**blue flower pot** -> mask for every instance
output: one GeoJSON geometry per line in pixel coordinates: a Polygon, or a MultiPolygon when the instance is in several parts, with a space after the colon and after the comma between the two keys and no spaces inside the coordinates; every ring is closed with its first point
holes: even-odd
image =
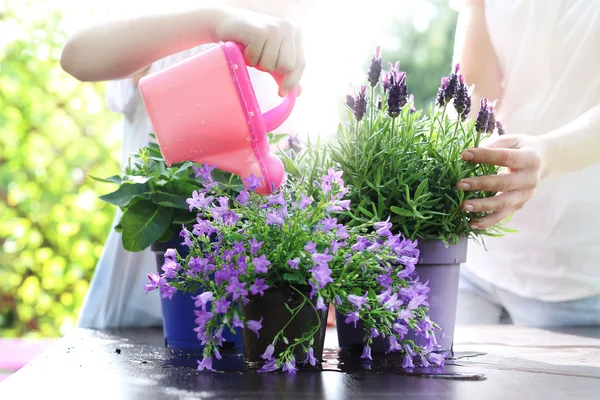
{"type": "MultiPolygon", "coordinates": [[[[169,348],[191,352],[200,352],[203,348],[200,342],[197,338],[197,333],[193,330],[198,326],[194,322],[196,318],[194,311],[196,309],[192,297],[202,293],[204,291],[201,287],[196,294],[176,292],[173,296],[171,300],[167,298],[161,299],[162,308],[163,330],[165,338],[165,345],[169,348]]],[[[177,237],[167,242],[153,244],[152,249],[156,255],[158,273],[164,272],[160,269],[165,262],[164,253],[168,248],[175,248],[181,257],[186,257],[189,253],[189,247],[181,245],[182,239],[177,237]]],[[[237,328],[235,335],[228,330],[223,333],[223,337],[226,341],[222,347],[230,347],[243,348],[242,336],[241,329],[237,328]]]]}

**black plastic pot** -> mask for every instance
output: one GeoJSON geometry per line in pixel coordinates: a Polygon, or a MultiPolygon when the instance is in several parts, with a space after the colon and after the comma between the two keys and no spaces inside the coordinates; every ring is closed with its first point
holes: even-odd
{"type": "MultiPolygon", "coordinates": [[[[288,286],[273,287],[264,292],[264,296],[251,296],[248,305],[241,305],[241,311],[246,320],[262,320],[262,327],[259,331],[260,337],[247,328],[243,328],[242,333],[246,363],[251,367],[257,367],[262,365],[264,361],[260,356],[273,341],[275,336],[288,322],[292,315],[286,305],[291,309],[298,307],[305,298],[288,286]]],[[[284,330],[285,335],[289,343],[294,343],[295,338],[300,338],[304,333],[320,323],[320,327],[314,336],[313,350],[315,359],[322,360],[328,310],[316,311],[308,301],[284,330]]],[[[301,346],[296,346],[294,354],[297,362],[302,361],[307,357],[301,346]]],[[[280,339],[275,347],[275,356],[288,346],[280,339]]],[[[307,289],[305,296],[309,297],[307,289]]]]}

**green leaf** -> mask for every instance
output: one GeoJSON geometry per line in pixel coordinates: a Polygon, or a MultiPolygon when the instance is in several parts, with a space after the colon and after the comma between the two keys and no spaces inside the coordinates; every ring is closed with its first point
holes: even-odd
{"type": "Polygon", "coordinates": [[[128,183],[123,183],[117,190],[111,193],[98,197],[102,200],[109,203],[120,207],[124,207],[128,205],[134,198],[139,197],[143,197],[142,194],[149,192],[149,187],[147,183],[142,184],[128,183]]]}
{"type": "Polygon", "coordinates": [[[287,281],[291,283],[306,284],[306,277],[304,277],[300,271],[295,271],[292,273],[284,273],[283,278],[287,281]]]}
{"type": "Polygon", "coordinates": [[[153,178],[150,176],[144,176],[130,175],[126,175],[122,178],[124,178],[124,182],[122,183],[126,183],[143,184],[147,182],[153,178]]]}
{"type": "Polygon", "coordinates": [[[95,180],[100,182],[111,183],[122,184],[122,180],[121,176],[117,175],[112,176],[107,178],[101,178],[90,175],[89,175],[91,178],[95,180]]]}
{"type": "Polygon", "coordinates": [[[391,206],[390,209],[395,214],[411,218],[415,216],[413,212],[396,206],[391,206]]]}
{"type": "Polygon", "coordinates": [[[151,199],[154,203],[161,206],[189,210],[189,206],[185,200],[190,197],[179,196],[161,192],[157,192],[152,194],[151,199]]]}
{"type": "Polygon", "coordinates": [[[195,163],[187,161],[182,165],[181,165],[173,175],[173,178],[189,177],[189,170],[195,163]]]}
{"type": "Polygon", "coordinates": [[[171,217],[169,210],[163,207],[158,206],[150,201],[139,201],[135,206],[126,210],[121,220],[123,228],[122,235],[122,242],[125,249],[132,252],[137,252],[145,249],[162,237],[164,233],[170,225],[171,217]]]}

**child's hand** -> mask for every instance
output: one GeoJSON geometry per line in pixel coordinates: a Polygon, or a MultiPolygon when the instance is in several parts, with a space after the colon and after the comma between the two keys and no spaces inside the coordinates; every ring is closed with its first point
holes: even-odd
{"type": "Polygon", "coordinates": [[[215,41],[231,41],[242,44],[246,47],[244,54],[247,65],[268,72],[275,72],[280,74],[284,77],[279,84],[279,95],[284,96],[291,90],[299,85],[305,66],[305,60],[302,35],[299,29],[285,20],[243,10],[231,8],[226,8],[222,18],[215,23],[215,41]]]}

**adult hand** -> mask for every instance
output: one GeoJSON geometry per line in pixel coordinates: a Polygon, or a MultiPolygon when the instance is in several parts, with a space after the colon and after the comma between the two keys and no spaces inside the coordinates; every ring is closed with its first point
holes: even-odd
{"type": "Polygon", "coordinates": [[[478,148],[469,149],[463,152],[461,156],[464,160],[475,163],[491,164],[506,168],[496,175],[467,178],[457,182],[458,189],[469,191],[486,191],[499,192],[496,196],[483,199],[473,199],[465,200],[462,205],[463,210],[467,212],[489,212],[490,214],[481,219],[472,221],[471,226],[475,229],[486,229],[503,220],[524,206],[527,201],[532,198],[535,190],[543,176],[544,156],[545,151],[543,143],[538,137],[527,135],[506,135],[492,137],[478,148]]]}

